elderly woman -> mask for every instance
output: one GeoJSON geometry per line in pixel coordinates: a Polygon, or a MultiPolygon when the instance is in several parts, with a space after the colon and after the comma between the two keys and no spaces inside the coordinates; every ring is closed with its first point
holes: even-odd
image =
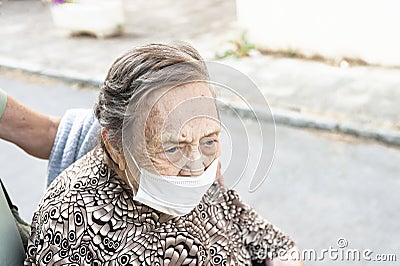
{"type": "Polygon", "coordinates": [[[301,262],[280,261],[278,257],[283,252],[294,249],[294,242],[276,227],[264,220],[250,207],[242,203],[235,191],[227,189],[215,182],[220,151],[218,111],[214,99],[214,92],[207,82],[208,76],[206,67],[197,51],[187,44],[170,45],[154,44],[135,48],[116,60],[112,66],[101,89],[95,113],[101,127],[100,145],[68,168],[52,183],[34,215],[25,264],[63,264],[98,265],[108,264],[131,265],[249,265],[253,263],[267,264],[278,262],[284,265],[301,265],[301,262]]]}

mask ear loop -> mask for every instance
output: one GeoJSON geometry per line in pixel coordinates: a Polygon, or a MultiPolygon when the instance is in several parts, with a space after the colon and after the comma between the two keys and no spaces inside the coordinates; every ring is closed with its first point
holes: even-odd
{"type": "Polygon", "coordinates": [[[128,174],[127,169],[124,170],[126,178],[131,188],[134,195],[136,195],[137,191],[134,186],[133,186],[131,182],[128,174]]]}

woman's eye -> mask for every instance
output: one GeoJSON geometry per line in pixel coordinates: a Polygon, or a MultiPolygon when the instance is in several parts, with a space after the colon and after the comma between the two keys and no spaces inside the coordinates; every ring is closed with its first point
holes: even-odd
{"type": "Polygon", "coordinates": [[[174,153],[178,151],[180,149],[177,147],[174,147],[170,148],[166,150],[165,151],[165,152],[170,153],[174,153]]]}
{"type": "Polygon", "coordinates": [[[209,140],[204,143],[204,144],[208,146],[210,146],[214,144],[216,142],[213,140],[209,140]]]}
{"type": "Polygon", "coordinates": [[[201,148],[201,153],[206,156],[210,156],[215,154],[217,150],[217,145],[218,140],[214,139],[210,139],[210,140],[205,141],[201,143],[200,150],[201,148]]]}

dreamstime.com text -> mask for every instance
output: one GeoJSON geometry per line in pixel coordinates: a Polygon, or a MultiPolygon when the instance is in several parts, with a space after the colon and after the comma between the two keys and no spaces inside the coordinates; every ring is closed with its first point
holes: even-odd
{"type": "Polygon", "coordinates": [[[338,238],[336,247],[329,246],[329,248],[322,249],[318,251],[314,249],[304,249],[300,251],[296,250],[292,250],[288,252],[281,252],[279,256],[281,260],[289,260],[296,261],[300,260],[307,261],[324,261],[328,260],[335,261],[360,261],[383,262],[396,262],[398,258],[396,254],[390,254],[376,253],[370,249],[363,249],[349,248],[349,242],[344,238],[338,238]]]}

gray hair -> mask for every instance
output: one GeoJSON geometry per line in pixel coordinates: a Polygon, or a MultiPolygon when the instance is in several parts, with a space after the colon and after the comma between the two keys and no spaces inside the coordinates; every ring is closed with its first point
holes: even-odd
{"type": "Polygon", "coordinates": [[[116,151],[122,152],[122,136],[124,119],[128,116],[134,121],[135,112],[127,112],[128,106],[134,104],[137,108],[144,102],[144,98],[152,91],[162,88],[175,86],[192,81],[209,79],[207,69],[203,60],[196,49],[185,43],[178,43],[173,45],[159,44],[152,44],[136,47],[115,60],[110,69],[105,80],[100,89],[98,100],[94,108],[94,112],[102,128],[106,130],[106,136],[107,140],[116,151]]]}

